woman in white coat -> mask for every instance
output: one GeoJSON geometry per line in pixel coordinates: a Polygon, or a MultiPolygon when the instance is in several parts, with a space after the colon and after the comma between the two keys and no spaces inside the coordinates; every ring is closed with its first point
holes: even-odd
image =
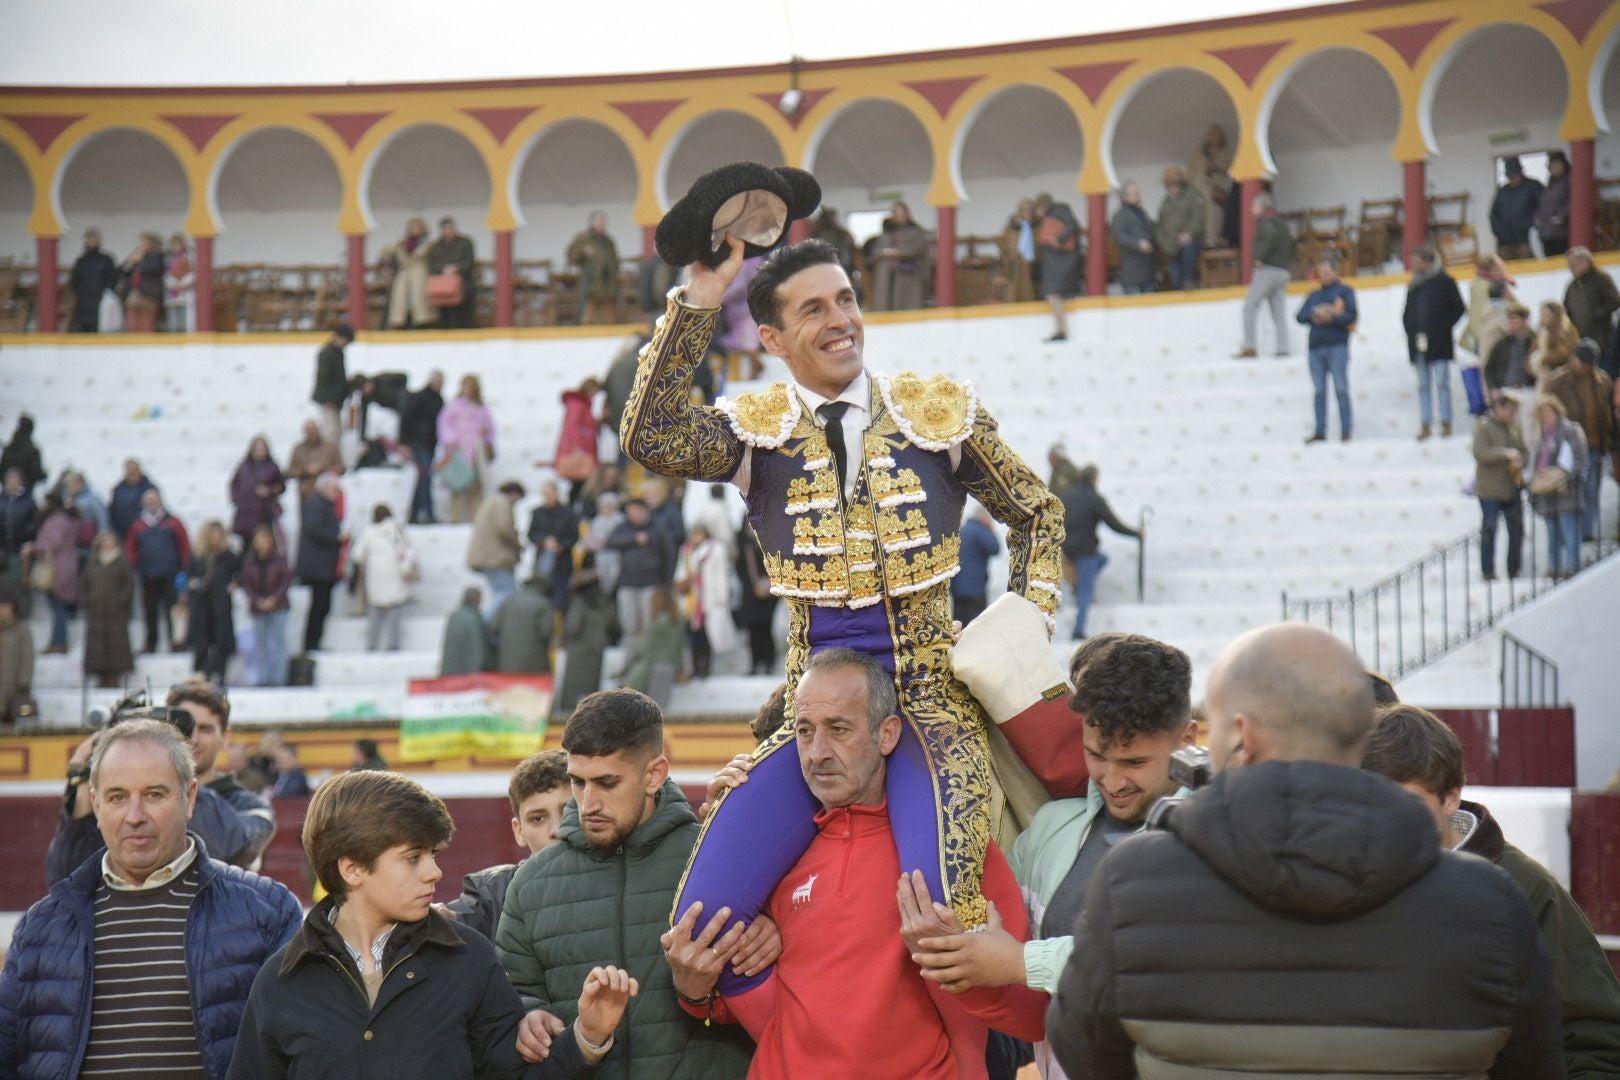
{"type": "Polygon", "coordinates": [[[695,523],[689,531],[687,543],[682,549],[676,584],[681,595],[688,628],[694,677],[705,678],[710,674],[713,654],[730,652],[736,642],[737,634],[731,611],[731,560],[726,545],[711,536],[704,525],[695,523]]]}
{"type": "Polygon", "coordinates": [[[367,650],[373,652],[385,647],[388,651],[398,651],[401,646],[401,622],[403,606],[410,600],[410,584],[417,576],[416,559],[403,530],[387,505],[379,504],[374,507],[371,523],[352,546],[349,557],[354,564],[363,568],[363,586],[368,607],[367,650]]]}

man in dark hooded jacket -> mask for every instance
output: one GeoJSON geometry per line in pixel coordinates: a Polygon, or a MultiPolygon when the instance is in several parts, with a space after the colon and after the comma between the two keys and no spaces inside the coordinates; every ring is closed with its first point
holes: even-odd
{"type": "Polygon", "coordinates": [[[1151,820],[1163,826],[1116,846],[1094,871],[1071,955],[1047,1018],[1048,1040],[1067,1075],[1095,1080],[1173,1075],[1183,1080],[1241,1075],[1562,1078],[1559,1004],[1545,947],[1522,894],[1506,874],[1484,861],[1441,851],[1430,813],[1393,783],[1357,768],[1375,716],[1371,684],[1352,650],[1321,628],[1285,624],[1249,632],[1227,648],[1210,671],[1205,699],[1215,780],[1151,820]]]}

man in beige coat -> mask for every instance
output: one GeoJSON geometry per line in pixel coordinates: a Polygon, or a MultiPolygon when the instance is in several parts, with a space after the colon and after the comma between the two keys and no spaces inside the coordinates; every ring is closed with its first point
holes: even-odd
{"type": "Polygon", "coordinates": [[[515,504],[524,497],[525,489],[516,481],[507,481],[500,486],[495,493],[483,502],[475,514],[467,557],[467,567],[485,576],[489,586],[489,595],[486,599],[485,618],[490,617],[504,599],[516,589],[515,569],[522,555],[522,544],[515,521],[515,504]]]}

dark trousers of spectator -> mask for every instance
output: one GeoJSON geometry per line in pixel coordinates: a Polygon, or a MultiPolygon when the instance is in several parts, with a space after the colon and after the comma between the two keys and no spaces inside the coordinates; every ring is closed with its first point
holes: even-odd
{"type": "Polygon", "coordinates": [[[965,627],[981,614],[985,609],[987,605],[985,597],[981,596],[974,597],[957,595],[953,597],[953,609],[954,619],[959,622],[965,627]]]}
{"type": "Polygon", "coordinates": [[[1551,258],[1565,255],[1569,246],[1569,240],[1567,236],[1561,237],[1547,237],[1543,236],[1542,241],[1545,257],[1551,258]]]}
{"type": "Polygon", "coordinates": [[[417,467],[417,477],[411,505],[410,523],[435,523],[432,496],[432,478],[433,452],[423,447],[412,447],[411,451],[417,467]]]}
{"type": "Polygon", "coordinates": [[[461,329],[474,327],[475,300],[470,291],[461,304],[453,307],[438,307],[440,329],[461,329]]]}
{"type": "Polygon", "coordinates": [[[712,648],[705,630],[688,625],[688,636],[692,659],[693,676],[702,680],[710,675],[712,665],[712,648]]]}
{"type": "Polygon", "coordinates": [[[1181,246],[1168,260],[1168,269],[1173,289],[1182,290],[1198,288],[1199,282],[1199,260],[1201,252],[1201,241],[1196,238],[1181,246]]]}
{"type": "Polygon", "coordinates": [[[158,641],[158,622],[160,614],[163,631],[163,639],[172,650],[174,646],[171,610],[176,600],[176,594],[173,577],[142,578],[142,596],[145,625],[145,640],[143,651],[149,653],[156,652],[158,641]]]}
{"type": "Polygon", "coordinates": [[[749,624],[748,629],[751,664],[751,674],[759,674],[768,675],[777,673],[777,664],[776,648],[771,621],[767,619],[749,624]]]}
{"type": "Polygon", "coordinates": [[[1480,501],[1482,512],[1481,541],[1481,571],[1488,580],[1495,577],[1495,550],[1499,519],[1505,521],[1508,537],[1506,570],[1509,578],[1517,578],[1521,567],[1523,532],[1524,527],[1520,503],[1516,500],[1510,502],[1482,499],[1480,501]]]}
{"type": "Polygon", "coordinates": [[[303,653],[307,654],[320,648],[326,620],[329,613],[334,582],[308,582],[310,590],[310,604],[306,618],[303,653]]]}

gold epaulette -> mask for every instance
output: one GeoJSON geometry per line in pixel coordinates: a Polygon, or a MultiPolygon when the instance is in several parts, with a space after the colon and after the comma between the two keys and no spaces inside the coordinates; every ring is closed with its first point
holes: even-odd
{"type": "Polygon", "coordinates": [[[958,445],[970,435],[978,413],[978,399],[971,382],[954,380],[940,373],[927,378],[908,372],[891,377],[874,376],[884,403],[891,417],[908,440],[922,449],[939,452],[958,445]]]}

